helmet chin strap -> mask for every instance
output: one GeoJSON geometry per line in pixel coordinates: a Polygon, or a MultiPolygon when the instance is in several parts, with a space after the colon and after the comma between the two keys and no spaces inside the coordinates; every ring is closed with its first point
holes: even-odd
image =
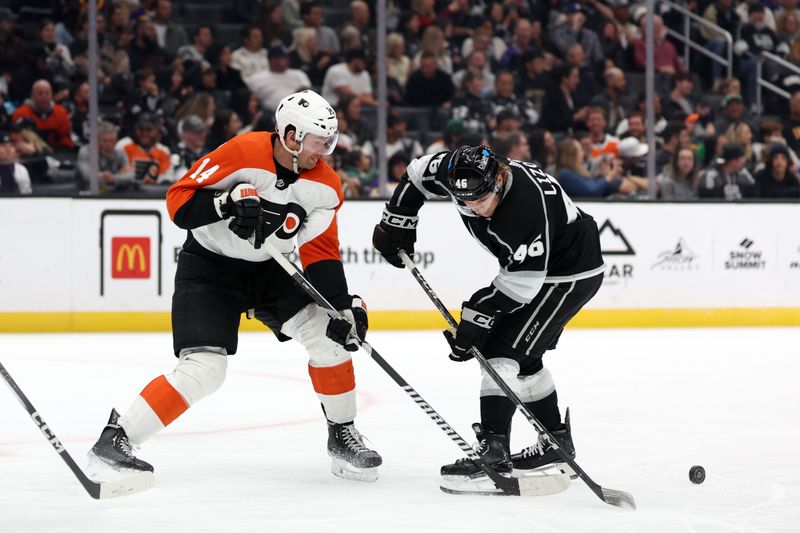
{"type": "Polygon", "coordinates": [[[284,148],[292,155],[292,169],[295,174],[300,174],[301,170],[298,165],[299,161],[299,156],[302,151],[303,147],[302,141],[299,142],[300,146],[300,150],[291,150],[287,145],[284,139],[279,134],[279,139],[284,148]]]}

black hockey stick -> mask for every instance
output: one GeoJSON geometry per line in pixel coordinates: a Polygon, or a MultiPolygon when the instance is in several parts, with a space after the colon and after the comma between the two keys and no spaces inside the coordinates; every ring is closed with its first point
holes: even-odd
{"type": "MultiPolygon", "coordinates": [[[[505,495],[524,495],[536,488],[528,488],[524,482],[522,487],[517,479],[503,476],[484,463],[478,454],[473,449],[404,379],[366,340],[359,340],[360,347],[365,350],[376,363],[392,378],[437,425],[444,432],[449,436],[470,459],[478,465],[505,495]]],[[[325,299],[292,262],[286,258],[267,240],[263,245],[266,250],[306,293],[313,298],[316,303],[333,315],[341,316],[335,308],[325,299]]]]}
{"type": "Polygon", "coordinates": [[[45,422],[2,364],[0,362],[0,374],[16,396],[47,440],[61,457],[78,480],[93,499],[105,499],[123,496],[146,490],[152,487],[154,483],[154,477],[152,472],[140,472],[116,481],[100,482],[95,482],[88,478],[75,462],[62,444],[45,422]]]}
{"type": "MultiPolygon", "coordinates": [[[[604,488],[591,479],[568,453],[564,451],[550,432],[546,429],[508,385],[499,375],[477,348],[471,347],[470,352],[478,361],[484,371],[491,376],[504,393],[517,407],[540,434],[546,435],[556,452],[601,500],[611,505],[632,509],[636,508],[635,502],[631,494],[623,491],[604,488]]],[[[450,326],[454,330],[458,325],[454,318],[421,274],[415,263],[404,250],[399,250],[398,255],[450,326]]]]}

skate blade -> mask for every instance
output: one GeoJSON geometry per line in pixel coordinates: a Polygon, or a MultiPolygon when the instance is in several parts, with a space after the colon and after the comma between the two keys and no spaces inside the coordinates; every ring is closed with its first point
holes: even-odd
{"type": "Polygon", "coordinates": [[[87,470],[95,477],[100,479],[108,477],[108,473],[111,472],[127,475],[138,473],[144,473],[153,474],[153,472],[147,471],[125,466],[113,461],[104,458],[96,454],[91,449],[87,454],[87,470]]]}
{"type": "Polygon", "coordinates": [[[484,474],[478,474],[474,476],[465,476],[447,475],[441,477],[440,488],[444,493],[459,495],[467,494],[474,495],[483,495],[502,496],[507,494],[497,487],[491,479],[484,474]]]}
{"type": "Polygon", "coordinates": [[[571,480],[576,480],[578,476],[567,463],[553,463],[534,469],[512,469],[512,476],[518,478],[524,477],[530,475],[556,475],[560,473],[568,475],[571,480]]]}
{"type": "Polygon", "coordinates": [[[332,456],[331,471],[335,476],[345,479],[367,482],[376,482],[379,476],[378,467],[368,468],[358,468],[343,460],[332,456]]]}
{"type": "MultiPolygon", "coordinates": [[[[512,475],[518,480],[520,496],[542,496],[555,494],[565,491],[571,483],[570,477],[566,473],[553,469],[551,473],[540,472],[535,474],[529,472],[522,476],[512,475]]],[[[443,476],[439,486],[443,492],[451,494],[496,495],[508,495],[496,486],[492,480],[485,475],[471,476],[443,476]]]]}

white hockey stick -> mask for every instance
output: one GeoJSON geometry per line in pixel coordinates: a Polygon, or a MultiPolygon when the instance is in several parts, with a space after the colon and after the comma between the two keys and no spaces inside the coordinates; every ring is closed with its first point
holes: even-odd
{"type": "MultiPolygon", "coordinates": [[[[569,454],[564,451],[553,436],[533,414],[490,364],[477,348],[471,346],[470,351],[482,368],[497,384],[540,434],[546,435],[553,447],[561,458],[589,487],[600,499],[611,505],[632,509],[636,508],[635,502],[631,494],[618,490],[605,488],[599,485],[588,476],[569,454]]],[[[431,300],[448,323],[453,333],[458,324],[419,271],[415,263],[404,250],[399,250],[398,255],[431,300]]]]}
{"type": "Polygon", "coordinates": [[[149,489],[154,485],[154,477],[152,472],[144,472],[136,473],[118,480],[105,482],[95,482],[88,478],[75,462],[62,444],[45,422],[2,364],[0,362],[0,374],[48,441],[68,466],[77,479],[93,499],[106,499],[124,496],[149,489]]]}

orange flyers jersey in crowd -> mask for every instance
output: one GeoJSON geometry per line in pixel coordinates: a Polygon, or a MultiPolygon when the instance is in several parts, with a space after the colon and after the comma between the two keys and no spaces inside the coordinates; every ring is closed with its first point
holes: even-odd
{"type": "MultiPolygon", "coordinates": [[[[296,241],[303,268],[322,260],[340,260],[336,214],[343,201],[340,178],[330,166],[320,159],[314,169],[303,170],[296,181],[287,185],[278,179],[273,155],[272,132],[252,132],[237,136],[203,157],[199,158],[181,179],[171,186],[167,194],[167,205],[171,218],[200,189],[228,191],[241,183],[253,184],[262,199],[287,206],[287,215],[281,228],[269,237],[271,244],[284,253],[294,251],[296,241]]],[[[264,248],[257,249],[248,241],[240,238],[228,229],[229,220],[221,220],[191,230],[196,241],[210,251],[224,256],[252,261],[264,261],[271,258],[264,248]]]]}
{"type": "Polygon", "coordinates": [[[170,155],[170,150],[164,145],[160,143],[154,144],[149,150],[145,150],[142,146],[137,143],[130,137],[125,137],[118,142],[116,147],[124,152],[131,167],[136,168],[137,161],[155,162],[158,166],[157,176],[149,176],[155,179],[159,177],[163,177],[170,172],[171,168],[170,155]]]}

